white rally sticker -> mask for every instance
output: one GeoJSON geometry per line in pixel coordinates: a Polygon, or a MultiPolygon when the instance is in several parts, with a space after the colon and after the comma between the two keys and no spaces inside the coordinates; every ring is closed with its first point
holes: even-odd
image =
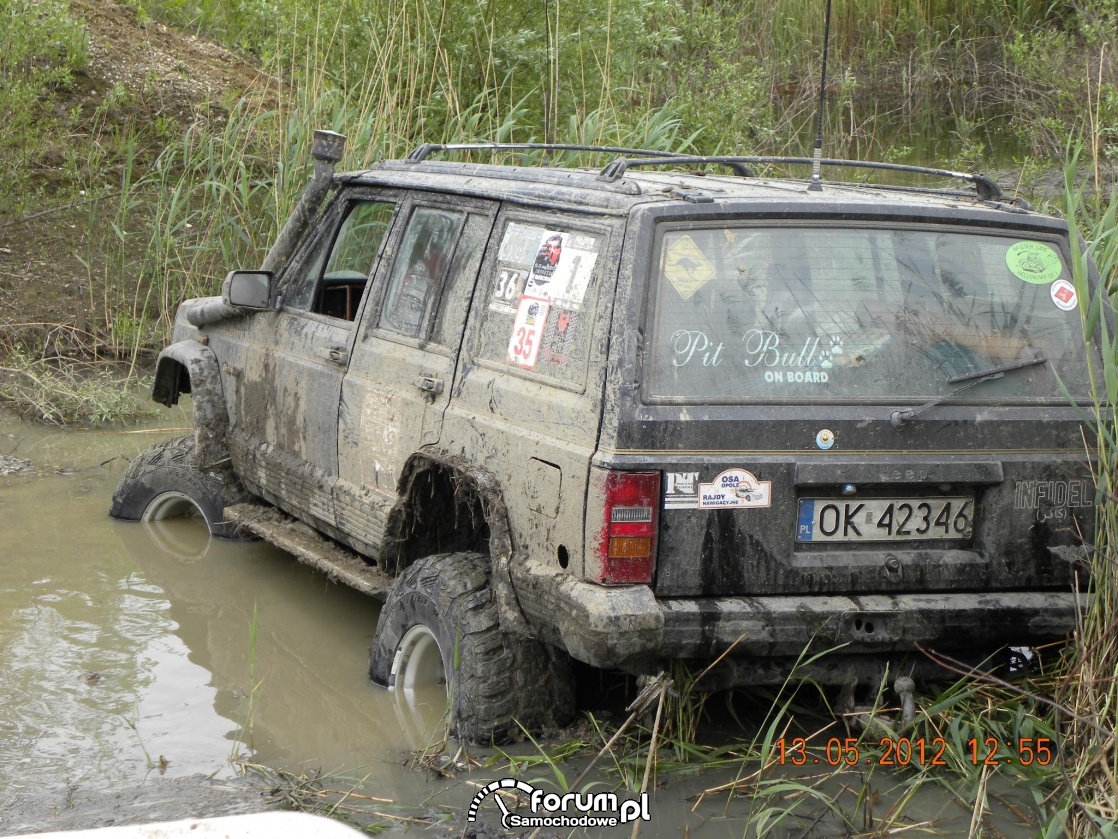
{"type": "Polygon", "coordinates": [[[541,341],[550,308],[550,301],[526,296],[522,296],[519,302],[507,352],[509,361],[532,370],[536,365],[540,349],[541,341]]]}
{"type": "Polygon", "coordinates": [[[1068,280],[1060,279],[1051,284],[1050,291],[1051,297],[1055,305],[1060,309],[1064,311],[1070,311],[1076,308],[1077,304],[1077,296],[1073,285],[1068,280]]]}
{"type": "Polygon", "coordinates": [[[564,308],[576,311],[581,307],[596,261],[598,245],[593,237],[561,231],[546,231],[539,246],[523,292],[528,295],[553,301],[564,308]]]}
{"type": "Polygon", "coordinates": [[[703,509],[730,508],[762,508],[771,506],[771,482],[758,480],[751,472],[743,469],[730,469],[721,473],[711,483],[701,483],[699,487],[698,508],[703,509]]]}

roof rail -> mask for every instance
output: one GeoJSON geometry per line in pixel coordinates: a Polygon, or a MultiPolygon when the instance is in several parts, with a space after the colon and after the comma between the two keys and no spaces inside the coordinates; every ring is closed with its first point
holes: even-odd
{"type": "Polygon", "coordinates": [[[406,162],[417,163],[424,161],[433,153],[448,151],[460,151],[487,150],[492,151],[515,150],[573,151],[645,157],[679,158],[678,153],[651,150],[589,145],[541,143],[495,143],[463,143],[441,144],[425,143],[413,150],[406,158],[406,162]]]}
{"type": "MultiPolygon", "coordinates": [[[[742,176],[752,176],[749,164],[813,165],[814,159],[803,157],[758,156],[704,156],[677,155],[645,160],[630,160],[622,156],[612,161],[599,173],[599,181],[614,182],[623,177],[628,169],[637,166],[661,165],[708,164],[729,166],[742,176]]],[[[992,178],[980,173],[966,173],[942,169],[893,163],[858,161],[842,159],[822,159],[822,165],[905,172],[951,178],[973,183],[981,200],[1013,202],[1020,199],[1011,199],[992,178]]]]}

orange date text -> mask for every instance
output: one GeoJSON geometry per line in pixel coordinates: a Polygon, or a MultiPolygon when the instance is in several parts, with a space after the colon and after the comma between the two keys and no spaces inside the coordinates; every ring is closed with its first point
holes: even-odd
{"type": "Polygon", "coordinates": [[[881,738],[876,741],[877,749],[863,753],[863,748],[874,743],[864,743],[857,738],[834,738],[827,739],[826,745],[821,754],[809,753],[806,740],[802,738],[780,739],[776,742],[778,764],[800,766],[808,765],[853,766],[859,765],[902,766],[914,765],[947,766],[944,756],[947,748],[944,738],[881,738]]]}

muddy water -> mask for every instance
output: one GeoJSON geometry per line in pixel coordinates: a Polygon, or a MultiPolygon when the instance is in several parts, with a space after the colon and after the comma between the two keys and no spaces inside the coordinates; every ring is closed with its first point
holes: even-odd
{"type": "MultiPolygon", "coordinates": [[[[44,829],[51,822],[4,821],[3,804],[47,790],[81,790],[84,795],[151,787],[162,779],[232,775],[231,756],[297,772],[321,770],[356,779],[359,793],[389,800],[382,809],[414,816],[436,809],[457,819],[456,835],[471,799],[480,786],[509,773],[498,766],[439,780],[406,766],[426,712],[402,717],[391,697],[366,680],[367,652],[377,617],[377,604],[328,580],[262,543],[230,543],[210,539],[201,526],[188,521],[163,522],[154,528],[107,518],[108,501],[127,461],[149,444],[184,433],[167,428],[100,432],[51,432],[0,418],[0,452],[33,461],[37,472],[0,478],[0,829],[28,823],[44,829]]],[[[927,821],[941,835],[966,834],[973,802],[942,785],[877,767],[873,772],[850,771],[819,787],[836,806],[809,800],[772,835],[829,835],[876,825],[892,804],[918,786],[898,825],[927,821]]],[[[752,836],[746,822],[768,806],[791,807],[796,791],[758,799],[711,794],[696,806],[698,793],[757,771],[750,766],[662,775],[643,836],[752,836]]],[[[1006,837],[1033,836],[1037,830],[1017,813],[1037,815],[1030,796],[996,777],[991,782],[991,822],[1006,837]]],[[[734,738],[730,719],[716,716],[699,741],[724,744],[734,738]]],[[[538,765],[520,777],[555,789],[552,770],[538,765]]],[[[595,791],[616,788],[617,775],[606,772],[595,791]]],[[[499,813],[489,800],[482,817],[494,826],[499,813]]],[[[187,426],[185,415],[168,414],[164,426],[187,426]]],[[[563,769],[570,780],[581,770],[574,764],[563,769]]],[[[619,828],[589,833],[621,836],[619,828]]],[[[493,753],[473,749],[482,760],[493,753]]]]}
{"type": "Polygon", "coordinates": [[[366,680],[367,652],[377,616],[376,603],[325,579],[263,543],[233,543],[210,539],[203,528],[190,521],[162,522],[154,528],[110,520],[105,512],[126,462],[149,444],[182,432],[53,432],[0,420],[0,451],[33,461],[37,472],[0,479],[0,801],[47,785],[106,786],[133,784],[154,773],[170,777],[229,772],[229,757],[238,755],[293,770],[350,770],[406,799],[408,787],[423,788],[423,779],[396,766],[408,743],[389,697],[366,680]]]}

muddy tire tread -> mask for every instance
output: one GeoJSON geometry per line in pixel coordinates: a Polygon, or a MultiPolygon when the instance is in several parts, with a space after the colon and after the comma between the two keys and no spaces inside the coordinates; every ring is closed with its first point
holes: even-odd
{"type": "Polygon", "coordinates": [[[429,627],[438,638],[455,697],[451,711],[451,732],[460,739],[482,743],[501,743],[522,738],[521,725],[530,730],[565,722],[573,710],[573,690],[566,669],[567,657],[533,640],[511,636],[501,630],[497,605],[488,580],[489,559],[476,553],[462,552],[425,557],[405,569],[397,579],[382,612],[370,654],[370,674],[373,680],[386,685],[398,642],[407,628],[402,604],[421,602],[438,616],[429,627]],[[453,668],[456,640],[459,668],[453,668]]]}
{"type": "Polygon", "coordinates": [[[153,498],[168,490],[179,491],[188,496],[204,511],[211,534],[225,538],[241,538],[232,525],[224,521],[223,510],[227,506],[252,500],[253,496],[244,489],[230,471],[198,471],[195,459],[195,438],[193,434],[152,445],[133,460],[124,472],[113,497],[110,513],[116,519],[139,520],[153,498]]]}

